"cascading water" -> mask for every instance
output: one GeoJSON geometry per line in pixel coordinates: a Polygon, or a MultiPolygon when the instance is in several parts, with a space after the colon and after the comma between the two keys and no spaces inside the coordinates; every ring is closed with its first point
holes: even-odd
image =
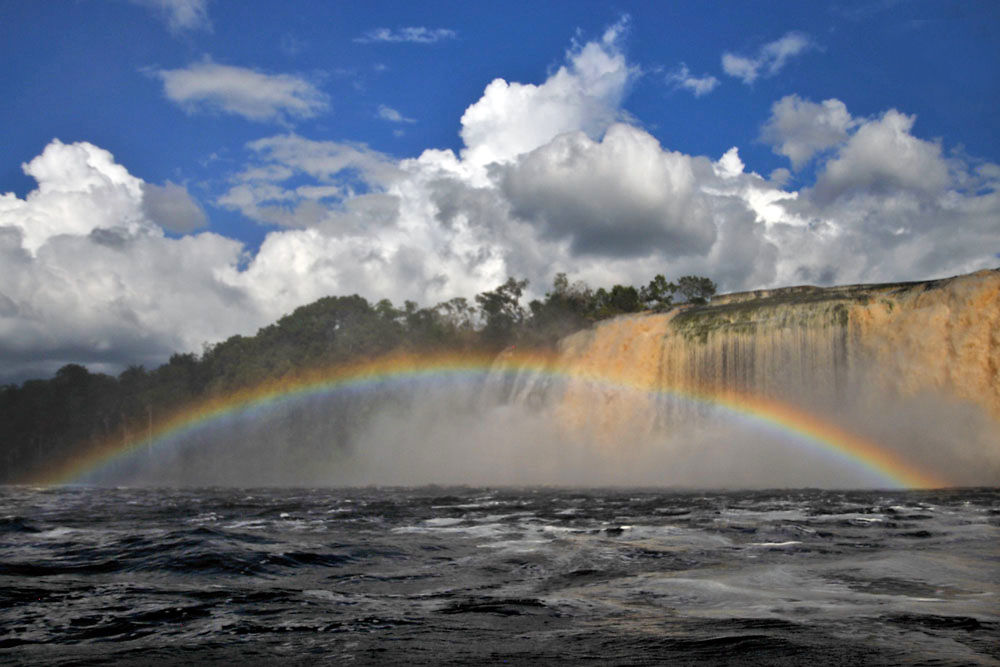
{"type": "MultiPolygon", "coordinates": [[[[727,295],[706,306],[682,308],[663,314],[642,314],[616,318],[562,340],[549,370],[525,369],[494,383],[494,388],[507,402],[550,413],[571,438],[587,437],[615,448],[714,420],[718,415],[710,400],[692,400],[692,396],[748,395],[776,400],[859,429],[908,455],[915,453],[935,468],[956,451],[979,449],[974,457],[995,470],[1000,448],[1000,269],[944,280],[905,284],[821,288],[801,287],[727,295]],[[919,432],[928,421],[939,433],[919,432]],[[951,437],[959,442],[940,444],[951,437]],[[951,418],[957,424],[948,432],[951,418]]],[[[498,368],[512,361],[501,356],[498,368]]]]}
{"type": "Polygon", "coordinates": [[[1000,477],[1000,270],[944,280],[900,285],[798,288],[720,296],[711,305],[615,318],[562,340],[556,351],[509,350],[495,359],[461,357],[385,359],[263,392],[251,402],[240,400],[196,412],[139,448],[113,449],[106,465],[70,465],[64,479],[106,483],[179,483],[412,484],[435,483],[700,486],[725,488],[994,485],[1000,477]]]}

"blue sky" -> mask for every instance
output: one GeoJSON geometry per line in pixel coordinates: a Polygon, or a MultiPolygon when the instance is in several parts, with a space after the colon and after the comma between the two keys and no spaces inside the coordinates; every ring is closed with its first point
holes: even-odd
{"type": "Polygon", "coordinates": [[[528,277],[539,294],[559,270],[593,285],[645,281],[654,275],[708,274],[729,290],[788,284],[920,279],[996,266],[1000,249],[1000,6],[990,2],[710,3],[509,2],[500,10],[487,3],[213,2],[209,0],[86,0],[45,2],[3,1],[0,16],[5,102],[1,105],[0,224],[0,356],[9,379],[46,372],[72,361],[111,371],[130,361],[155,364],[170,354],[256,328],[322,295],[354,293],[430,304],[494,287],[508,275],[528,277]]]}

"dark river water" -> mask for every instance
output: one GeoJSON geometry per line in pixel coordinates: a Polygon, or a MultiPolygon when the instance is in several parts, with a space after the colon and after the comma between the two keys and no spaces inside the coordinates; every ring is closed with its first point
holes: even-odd
{"type": "Polygon", "coordinates": [[[656,490],[426,488],[410,489],[132,489],[0,487],[0,663],[9,664],[323,664],[928,664],[1000,664],[1000,489],[923,492],[818,491],[730,492],[671,492],[656,490]]]}

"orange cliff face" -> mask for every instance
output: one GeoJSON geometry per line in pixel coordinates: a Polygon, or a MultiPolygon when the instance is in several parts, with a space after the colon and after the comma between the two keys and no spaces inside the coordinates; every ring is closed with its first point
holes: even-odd
{"type": "Polygon", "coordinates": [[[851,334],[872,361],[886,387],[904,395],[927,391],[934,391],[976,404],[1000,422],[1000,270],[988,270],[932,283],[924,289],[916,287],[877,297],[867,305],[855,305],[850,312],[851,334]]]}
{"type": "MultiPolygon", "coordinates": [[[[833,414],[845,404],[873,406],[868,417],[851,416],[856,421],[878,419],[876,403],[913,397],[966,404],[1000,428],[1000,269],[941,280],[902,284],[849,286],[829,288],[801,287],[719,296],[711,305],[677,310],[663,314],[641,314],[616,318],[562,340],[552,366],[563,379],[555,385],[544,383],[545,403],[563,425],[604,442],[619,442],[656,431],[668,430],[700,412],[685,395],[738,393],[783,401],[825,414],[833,414]]],[[[515,402],[530,394],[537,403],[539,378],[524,372],[509,395],[515,402]]]]}
{"type": "Polygon", "coordinates": [[[561,342],[559,354],[555,363],[558,368],[567,369],[570,380],[565,382],[562,397],[553,407],[556,420],[578,432],[582,431],[602,441],[642,437],[652,432],[659,421],[658,394],[664,383],[662,372],[664,361],[670,348],[665,343],[673,313],[659,315],[619,317],[600,324],[592,330],[573,335],[561,342]]]}

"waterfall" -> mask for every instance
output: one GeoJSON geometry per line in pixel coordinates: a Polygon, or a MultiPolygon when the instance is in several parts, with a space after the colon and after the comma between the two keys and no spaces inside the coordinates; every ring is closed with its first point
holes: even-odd
{"type": "MultiPolygon", "coordinates": [[[[769,398],[826,413],[872,405],[864,420],[875,422],[882,399],[914,397],[966,404],[990,420],[1000,420],[1000,269],[942,280],[900,284],[847,286],[830,288],[800,287],[726,295],[705,306],[682,307],[663,314],[636,314],[605,321],[561,341],[547,368],[506,369],[503,380],[494,381],[494,389],[509,403],[548,410],[563,426],[580,433],[604,435],[615,441],[674,429],[683,424],[711,416],[712,408],[683,398],[685,391],[740,393],[769,398]]],[[[501,357],[497,364],[518,363],[501,357]]]]}
{"type": "Polygon", "coordinates": [[[665,313],[643,313],[609,319],[561,340],[552,352],[511,348],[495,358],[483,384],[416,393],[396,409],[375,411],[348,454],[331,461],[329,483],[411,484],[416,483],[614,485],[753,488],[792,487],[852,488],[903,485],[996,485],[1000,473],[1000,270],[945,280],[910,284],[821,288],[802,287],[722,296],[705,306],[680,307],[665,313]]]}

